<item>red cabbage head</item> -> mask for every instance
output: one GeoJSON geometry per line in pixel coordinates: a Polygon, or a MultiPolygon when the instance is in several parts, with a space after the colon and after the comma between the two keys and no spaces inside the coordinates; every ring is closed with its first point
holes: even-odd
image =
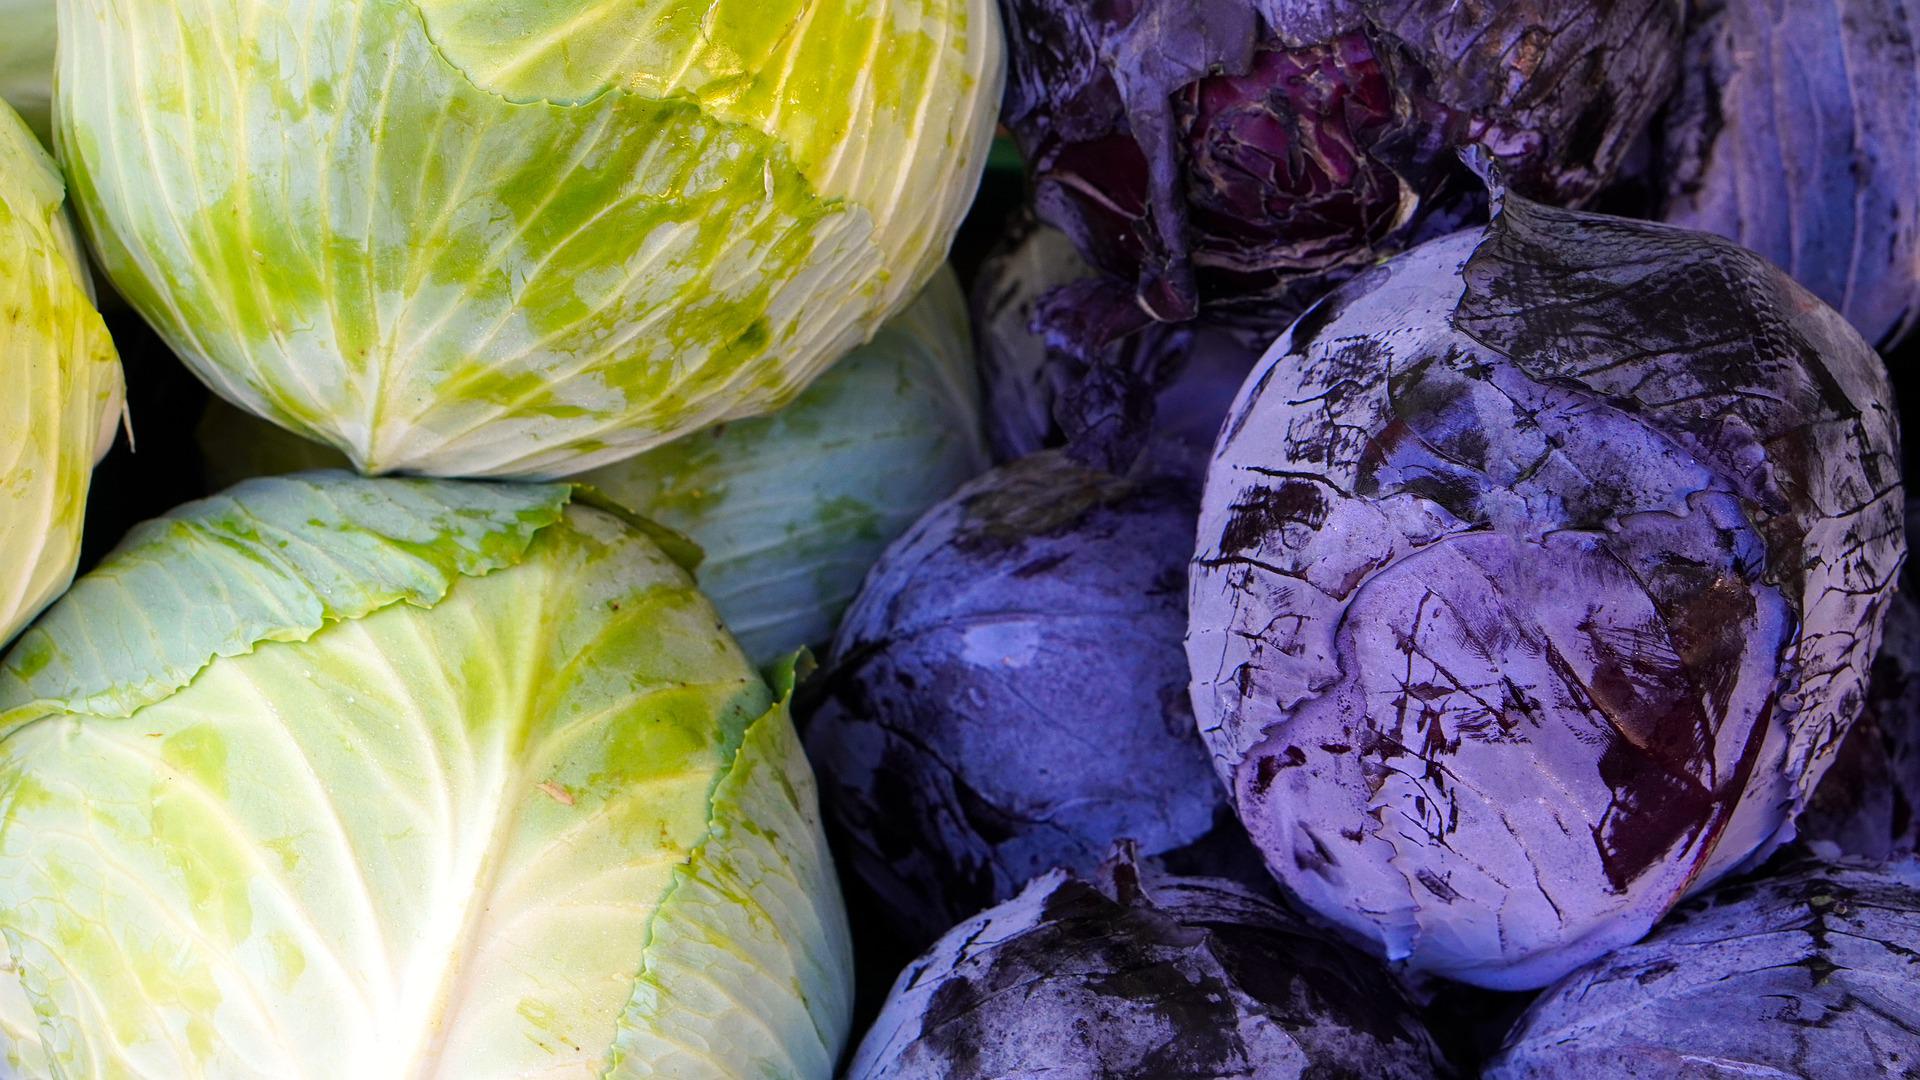
{"type": "Polygon", "coordinates": [[[1489,1080],[1586,1080],[1593,1077],[1814,1077],[1828,1079],[1913,1076],[1920,1039],[1920,998],[1913,991],[1920,936],[1920,864],[1910,858],[1882,864],[1798,865],[1771,879],[1735,884],[1686,905],[1645,940],[1574,974],[1541,996],[1508,1036],[1506,1047],[1482,1074],[1489,1080]]]}
{"type": "Polygon", "coordinates": [[[1013,64],[1004,117],[1031,165],[1040,216],[1068,233],[1094,265],[1126,282],[1140,313],[1162,321],[1185,321],[1205,303],[1285,294],[1301,279],[1363,265],[1400,246],[1445,199],[1458,148],[1478,144],[1500,160],[1516,189],[1559,203],[1579,203],[1604,186],[1675,81],[1681,30],[1681,0],[1039,0],[1003,0],[1013,64]]]}
{"type": "Polygon", "coordinates": [[[1227,420],[1208,475],[1192,583],[1188,645],[1196,718],[1268,867],[1297,899],[1409,973],[1439,975],[1498,989],[1535,988],[1641,936],[1680,899],[1781,844],[1860,708],[1905,547],[1898,439],[1884,367],[1845,320],[1758,256],[1709,234],[1542,206],[1510,194],[1491,225],[1428,244],[1350,281],[1302,317],[1254,371],[1227,420]]]}
{"type": "Polygon", "coordinates": [[[807,725],[807,750],[822,779],[824,809],[844,843],[844,867],[879,902],[885,925],[917,949],[971,913],[1015,894],[1031,877],[1054,867],[1086,870],[1099,864],[1117,839],[1136,840],[1144,856],[1181,870],[1263,877],[1211,768],[1189,707],[1185,653],[1187,567],[1197,515],[1197,483],[1188,475],[1142,474],[1124,480],[1077,465],[1057,452],[1040,452],[982,475],[927,512],[875,565],[839,628],[820,703],[807,725]]]}
{"type": "Polygon", "coordinates": [[[1015,897],[956,926],[903,972],[847,1073],[849,1080],[999,1080],[1045,1076],[1051,1080],[1109,1080],[1117,1077],[1258,1080],[1364,1077],[1374,1080],[1433,1080],[1453,1073],[1412,1008],[1380,967],[1233,882],[1215,878],[1165,875],[1123,851],[1084,876],[1056,870],[1038,877],[1015,897]]]}

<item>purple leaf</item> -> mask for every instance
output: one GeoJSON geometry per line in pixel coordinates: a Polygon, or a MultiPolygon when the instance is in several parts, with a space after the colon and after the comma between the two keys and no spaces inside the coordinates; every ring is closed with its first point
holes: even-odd
{"type": "MultiPolygon", "coordinates": [[[[1886,621],[1882,649],[1872,668],[1863,717],[1842,743],[1833,767],[1822,781],[1798,827],[1801,839],[1823,854],[1882,859],[1920,851],[1920,693],[1920,573],[1909,560],[1886,621]]],[[[1907,532],[1910,537],[1920,530],[1920,502],[1908,501],[1907,532]]]]}
{"type": "Polygon", "coordinates": [[[1690,10],[1681,87],[1665,118],[1661,166],[1662,220],[1727,236],[1781,266],[1804,286],[1845,315],[1868,341],[1888,350],[1920,320],[1920,111],[1920,54],[1915,53],[1920,9],[1912,0],[1695,0],[1690,10]]]}

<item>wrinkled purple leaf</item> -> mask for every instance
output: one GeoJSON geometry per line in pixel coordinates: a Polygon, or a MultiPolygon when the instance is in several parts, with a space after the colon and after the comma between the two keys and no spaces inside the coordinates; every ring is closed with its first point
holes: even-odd
{"type": "Polygon", "coordinates": [[[1690,11],[1681,86],[1664,119],[1662,220],[1727,236],[1773,261],[1847,317],[1869,342],[1888,349],[1920,319],[1920,129],[1920,55],[1915,51],[1920,9],[1912,0],[1695,0],[1690,11]]]}
{"type": "Polygon", "coordinates": [[[1836,1080],[1913,1076],[1920,1051],[1920,999],[1913,991],[1920,974],[1920,864],[1909,860],[1887,865],[1809,866],[1776,879],[1733,885],[1678,909],[1650,937],[1572,975],[1541,997],[1510,1034],[1506,1049],[1483,1074],[1490,1080],[1586,1080],[1593,1077],[1665,1077],[1706,1080],[1731,1076],[1836,1080]]]}
{"type": "Polygon", "coordinates": [[[1185,587],[1197,504],[1191,479],[1154,476],[1127,482],[1074,464],[1053,451],[1030,457],[980,477],[923,517],[877,564],[841,626],[825,682],[827,696],[808,726],[807,741],[828,813],[849,841],[849,866],[893,912],[902,935],[919,947],[965,916],[1013,894],[1027,879],[1056,865],[1089,870],[1118,838],[1136,840],[1147,854],[1219,874],[1244,852],[1253,877],[1260,874],[1199,742],[1185,691],[1185,587]]]}
{"type": "MultiPolygon", "coordinates": [[[[1070,441],[1054,420],[1056,398],[1088,378],[1085,365],[1064,373],[1058,358],[1050,363],[1044,339],[1032,329],[1041,299],[1061,287],[1094,277],[1064,233],[1028,222],[1021,225],[981,270],[973,301],[980,342],[981,372],[987,390],[989,439],[1002,462],[1070,441]]],[[[1221,422],[1245,375],[1286,322],[1237,311],[1238,322],[1212,316],[1188,328],[1158,323],[1109,347],[1127,354],[1096,362],[1124,375],[1121,386],[1140,389],[1156,364],[1180,366],[1152,402],[1150,453],[1158,464],[1184,463],[1197,476],[1203,469],[1221,422]]]]}
{"type": "Polygon", "coordinates": [[[1070,453],[1084,464],[1123,474],[1143,451],[1153,419],[1157,391],[1175,376],[1190,343],[1185,333],[1146,316],[1124,285],[1105,277],[1092,277],[1061,286],[1040,298],[1032,324],[1041,334],[1048,361],[1044,371],[1057,416],[1065,424],[1070,453]]]}
{"type": "Polygon", "coordinates": [[[1277,878],[1308,906],[1407,969],[1504,989],[1533,988],[1643,934],[1679,897],[1776,847],[1858,712],[1904,542],[1892,398],[1879,360],[1841,318],[1752,254],[1701,233],[1542,207],[1511,195],[1493,226],[1423,246],[1343,287],[1301,318],[1255,371],[1228,421],[1209,476],[1194,574],[1189,645],[1196,714],[1246,823],[1277,878]]]}
{"type": "Polygon", "coordinates": [[[1558,205],[1577,207],[1601,192],[1676,80],[1682,4],[1659,0],[1363,0],[1374,32],[1397,41],[1433,82],[1423,95],[1444,107],[1452,123],[1451,146],[1483,145],[1499,163],[1510,185],[1521,194],[1558,205]]]}
{"type": "Polygon", "coordinates": [[[956,927],[902,973],[882,1014],[855,1056],[848,1080],[904,1080],[931,1076],[952,1080],[1045,1076],[1059,1080],[1106,1080],[1117,1077],[1259,1080],[1344,1076],[1399,1080],[1451,1075],[1441,1054],[1383,971],[1235,884],[1217,879],[1160,876],[1123,853],[1086,880],[1059,871],[1040,877],[1013,899],[956,927]]]}
{"type": "Polygon", "coordinates": [[[985,396],[987,438],[997,461],[1005,463],[1046,448],[1059,446],[1063,441],[1053,415],[1053,398],[1044,339],[1032,327],[1039,301],[1056,288],[1094,276],[1064,233],[1022,218],[982,266],[970,297],[985,396]]]}
{"type": "Polygon", "coordinates": [[[1087,304],[1086,295],[1050,307],[1049,340],[1094,385],[1058,400],[1057,417],[1086,460],[1128,460],[1159,384],[1128,389],[1127,382],[1168,374],[1103,363],[1107,344],[1151,321],[1183,322],[1207,308],[1256,301],[1302,304],[1345,276],[1428,235],[1431,220],[1454,220],[1478,195],[1454,163],[1458,148],[1483,144],[1501,161],[1516,189],[1561,202],[1581,202],[1601,189],[1672,85],[1680,40],[1681,0],[1162,0],[1002,0],[1013,59],[1004,117],[1033,169],[1036,212],[1069,235],[1090,262],[1114,280],[1101,291],[1096,316],[1060,317],[1087,304]],[[1075,343],[1072,336],[1092,329],[1098,341],[1075,343]]]}

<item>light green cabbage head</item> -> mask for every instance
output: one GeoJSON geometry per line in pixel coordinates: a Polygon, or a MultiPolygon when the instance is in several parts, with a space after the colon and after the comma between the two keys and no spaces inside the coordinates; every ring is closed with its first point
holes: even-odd
{"type": "Polygon", "coordinates": [[[748,653],[764,663],[803,645],[825,645],[872,564],[923,512],[988,467],[966,303],[952,272],[943,272],[918,302],[886,326],[870,345],[841,361],[791,405],[773,416],[715,427],[581,477],[618,502],[691,536],[707,553],[697,577],[748,653]]]}
{"type": "Polygon", "coordinates": [[[55,0],[0,0],[0,100],[13,106],[43,141],[50,136],[51,90],[54,62],[55,28],[55,0]]]}
{"type": "Polygon", "coordinates": [[[0,647],[68,584],[74,572],[93,467],[110,446],[123,405],[123,374],[110,337],[94,306],[81,252],[64,210],[64,186],[57,168],[15,113],[0,102],[0,647]]]}
{"type": "MultiPolygon", "coordinates": [[[[988,466],[965,299],[951,271],[942,269],[925,292],[866,345],[838,363],[774,416],[718,425],[579,478],[621,504],[690,536],[706,552],[696,577],[750,657],[763,666],[803,645],[824,645],[880,552],[926,510],[988,466]]],[[[279,431],[231,407],[215,406],[199,431],[208,477],[222,486],[249,477],[344,465],[336,451],[279,431]]]]}
{"type": "Polygon", "coordinates": [[[992,137],[1004,62],[993,0],[242,0],[232,3],[59,0],[62,40],[56,123],[79,201],[108,275],[200,376],[225,397],[290,429],[340,448],[362,471],[549,478],[607,464],[713,423],[773,411],[898,310],[933,274],[972,195],[992,137]]]}
{"type": "Polygon", "coordinates": [[[0,1035],[14,1070],[29,1076],[186,1078],[829,1077],[849,1022],[851,958],[845,916],[817,818],[814,784],[778,688],[764,684],[673,555],[685,541],[556,485],[501,486],[318,473],[251,482],[143,526],[22,637],[0,668],[0,854],[0,1035]]]}

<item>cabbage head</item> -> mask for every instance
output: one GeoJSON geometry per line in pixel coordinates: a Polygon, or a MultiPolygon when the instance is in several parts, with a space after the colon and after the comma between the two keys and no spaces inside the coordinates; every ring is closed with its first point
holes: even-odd
{"type": "Polygon", "coordinates": [[[999,24],[989,0],[720,0],[704,4],[427,0],[301,0],[295,3],[154,4],[141,0],[61,0],[61,94],[55,126],[105,271],[202,379],[228,400],[346,453],[363,472],[555,477],[618,460],[716,422],[772,412],[902,307],[933,275],[972,194],[991,139],[1003,63],[999,24]]]}
{"type": "Polygon", "coordinates": [[[717,426],[580,477],[613,499],[693,538],[705,553],[697,578],[749,655],[763,663],[803,645],[826,645],[869,569],[888,545],[933,505],[988,467],[966,302],[951,271],[943,270],[920,300],[886,325],[870,344],[840,361],[790,405],[772,416],[717,426]]]}
{"type": "Polygon", "coordinates": [[[1517,189],[1562,205],[1584,202],[1606,184],[1675,81],[1684,8],[1678,0],[1226,0],[1004,0],[1013,66],[1004,117],[1033,171],[1035,208],[1043,220],[1067,232],[1092,264],[1124,281],[1138,311],[1164,321],[1185,321],[1207,305],[1254,297],[1280,297],[1331,272],[1360,269],[1412,241],[1422,220],[1445,203],[1459,148],[1480,145],[1499,161],[1517,189]]]}
{"type": "Polygon", "coordinates": [[[1309,908],[1407,970],[1499,989],[1535,989],[1644,934],[1684,895],[1755,864],[1783,842],[1861,709],[1905,548],[1898,431],[1884,364],[1844,319],[1759,256],[1708,233],[1546,207],[1511,195],[1490,226],[1433,242],[1359,276],[1305,314],[1254,371],[1222,430],[1203,502],[1189,616],[1195,715],[1270,870],[1309,908]]]}
{"type": "Polygon", "coordinates": [[[0,73],[0,99],[14,107],[43,141],[49,137],[55,34],[55,0],[0,0],[0,73]]]}
{"type": "Polygon", "coordinates": [[[0,983],[0,1037],[15,1070],[30,1075],[168,1077],[830,1076],[850,1011],[850,949],[843,910],[817,818],[813,783],[782,698],[758,676],[675,558],[691,551],[682,539],[555,485],[503,486],[314,473],[251,482],[142,526],[19,641],[0,668],[0,928],[9,955],[0,983]]]}
{"type": "Polygon", "coordinates": [[[1508,1035],[1504,1048],[1482,1074],[1489,1080],[1588,1080],[1595,1077],[1752,1078],[1806,1077],[1810,1080],[1913,1076],[1920,1039],[1920,998],[1914,994],[1915,945],[1920,945],[1920,863],[1909,857],[1881,863],[1851,861],[1789,865],[1776,875],[1734,884],[1684,906],[1647,938],[1568,977],[1539,997],[1508,1035]]]}
{"type": "Polygon", "coordinates": [[[94,306],[82,254],[64,210],[65,192],[59,170],[13,111],[0,103],[0,480],[0,645],[4,643],[69,584],[75,569],[92,466],[109,449],[122,408],[124,388],[120,363],[106,328],[94,306]]]}
{"type": "Polygon", "coordinates": [[[1240,877],[1247,845],[1211,769],[1185,698],[1186,573],[1197,517],[1196,486],[1186,474],[1140,473],[1126,480],[1080,465],[1058,451],[1044,451],[986,473],[931,509],[881,556],[840,625],[818,705],[807,723],[807,748],[821,772],[825,811],[843,838],[848,867],[885,911],[884,925],[910,946],[923,946],[962,918],[1013,895],[1032,877],[1056,866],[1083,871],[1099,864],[1117,839],[1135,840],[1144,856],[1180,871],[1240,877]]]}
{"type": "MultiPolygon", "coordinates": [[[[706,553],[696,573],[701,585],[755,664],[765,665],[801,646],[826,644],[863,579],[886,545],[935,503],[988,466],[965,303],[951,270],[942,270],[919,300],[882,328],[874,340],[834,365],[791,404],[774,415],[715,426],[579,478],[611,498],[692,538],[706,553]]],[[[281,431],[216,401],[199,427],[208,478],[223,485],[251,477],[345,465],[335,450],[281,431]]]]}
{"type": "Polygon", "coordinates": [[[1122,843],[1108,862],[1078,875],[1058,869],[1033,878],[1019,894],[960,923],[905,969],[849,1067],[847,1080],[1081,1080],[1195,1078],[1214,1080],[1320,1080],[1337,1077],[1422,1080],[1455,1075],[1428,1031],[1384,971],[1255,893],[1228,879],[1163,874],[1122,843]]]}

